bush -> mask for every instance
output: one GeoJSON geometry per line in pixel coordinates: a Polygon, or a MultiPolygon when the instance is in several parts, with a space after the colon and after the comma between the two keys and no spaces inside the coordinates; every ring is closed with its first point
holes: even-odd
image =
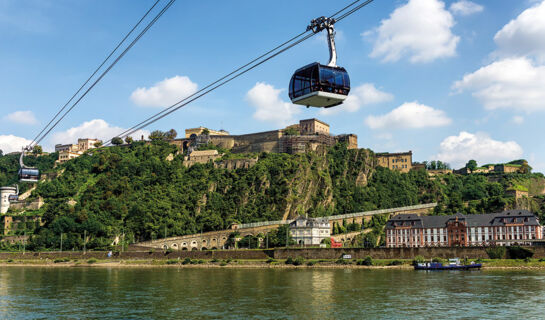
{"type": "Polygon", "coordinates": [[[523,260],[527,263],[531,262],[531,258],[529,257],[527,257],[523,260]]]}
{"type": "Polygon", "coordinates": [[[432,260],[432,262],[439,263],[443,263],[444,261],[443,259],[438,257],[434,257],[432,260]]]}
{"type": "Polygon", "coordinates": [[[312,266],[316,264],[316,261],[310,260],[312,261],[308,261],[307,264],[307,266],[312,266]]]}
{"type": "Polygon", "coordinates": [[[12,259],[8,259],[7,262],[10,263],[15,261],[12,259]]]}
{"type": "Polygon", "coordinates": [[[504,259],[505,257],[506,252],[506,248],[502,246],[497,246],[499,247],[494,247],[486,249],[486,252],[490,259],[504,259]]]}
{"type": "Polygon", "coordinates": [[[366,266],[371,266],[373,265],[373,261],[371,257],[369,256],[368,256],[363,260],[363,264],[366,266]]]}
{"type": "Polygon", "coordinates": [[[294,259],[292,264],[295,266],[303,265],[304,263],[304,259],[301,257],[297,257],[295,260],[294,259]]]}
{"type": "Polygon", "coordinates": [[[200,259],[196,262],[199,264],[204,264],[204,260],[200,259]]]}
{"type": "Polygon", "coordinates": [[[387,265],[393,266],[402,265],[403,263],[402,261],[398,260],[394,260],[392,261],[387,265]]]}
{"type": "Polygon", "coordinates": [[[93,258],[92,258],[88,260],[87,261],[88,264],[92,264],[97,262],[97,259],[93,258]]]}
{"type": "Polygon", "coordinates": [[[168,255],[168,254],[173,252],[174,250],[173,249],[169,247],[169,248],[165,250],[165,254],[168,255]]]}
{"type": "Polygon", "coordinates": [[[285,262],[285,264],[293,264],[294,260],[290,257],[288,257],[285,262]]]}
{"type": "Polygon", "coordinates": [[[183,266],[184,265],[186,265],[192,262],[191,260],[192,259],[188,257],[186,258],[182,261],[183,266]]]}
{"type": "Polygon", "coordinates": [[[534,252],[526,248],[525,248],[518,246],[511,246],[507,248],[508,257],[511,259],[521,259],[530,258],[533,256],[534,252]]]}
{"type": "Polygon", "coordinates": [[[336,264],[338,264],[347,265],[351,263],[347,260],[340,258],[337,261],[336,259],[336,264]]]}
{"type": "Polygon", "coordinates": [[[271,258],[270,258],[265,262],[270,264],[272,263],[275,263],[277,261],[275,259],[271,258]]]}
{"type": "Polygon", "coordinates": [[[178,260],[176,259],[170,259],[166,261],[167,266],[168,265],[177,264],[178,262],[178,260]]]}
{"type": "MultiPolygon", "coordinates": [[[[541,258],[540,257],[539,262],[545,262],[545,258],[541,258]]],[[[8,260],[8,262],[9,262],[9,261],[8,260]]]]}
{"type": "Polygon", "coordinates": [[[412,264],[414,265],[418,265],[416,264],[421,263],[425,262],[425,260],[423,256],[417,256],[413,259],[412,264]]]}
{"type": "Polygon", "coordinates": [[[220,266],[222,266],[222,267],[227,265],[227,263],[226,262],[222,262],[221,261],[220,266]]]}
{"type": "Polygon", "coordinates": [[[215,258],[211,260],[212,263],[216,263],[220,261],[216,258],[215,258]]]}

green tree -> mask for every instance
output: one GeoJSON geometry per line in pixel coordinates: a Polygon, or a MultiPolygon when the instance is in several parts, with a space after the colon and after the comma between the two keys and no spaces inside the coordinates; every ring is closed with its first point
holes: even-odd
{"type": "Polygon", "coordinates": [[[116,137],[112,138],[111,142],[112,144],[117,146],[118,145],[124,144],[123,143],[123,139],[119,137],[116,137]]]}
{"type": "Polygon", "coordinates": [[[466,168],[470,170],[472,173],[477,167],[478,166],[476,161],[474,160],[469,160],[466,165],[466,168]]]}
{"type": "Polygon", "coordinates": [[[201,133],[202,135],[206,135],[206,136],[210,134],[210,133],[209,129],[205,128],[204,128],[201,133]]]}
{"type": "Polygon", "coordinates": [[[172,140],[176,138],[177,137],[177,133],[175,129],[171,129],[164,134],[164,138],[168,140],[172,140]]]}
{"type": "Polygon", "coordinates": [[[34,155],[38,155],[43,153],[43,150],[41,146],[39,145],[35,145],[33,148],[32,152],[34,155]]]}
{"type": "Polygon", "coordinates": [[[133,138],[131,136],[127,136],[126,138],[125,136],[125,141],[127,144],[131,144],[133,142],[133,138]]]}
{"type": "Polygon", "coordinates": [[[165,136],[165,133],[159,130],[155,130],[151,132],[149,136],[149,139],[153,141],[158,140],[163,140],[165,136]]]}

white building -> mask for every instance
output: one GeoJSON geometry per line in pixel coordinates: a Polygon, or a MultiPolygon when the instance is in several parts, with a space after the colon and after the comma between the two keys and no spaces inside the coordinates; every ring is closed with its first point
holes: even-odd
{"type": "Polygon", "coordinates": [[[0,213],[3,214],[7,213],[8,210],[10,206],[10,196],[16,196],[17,194],[17,188],[15,187],[1,187],[0,190],[0,213]]]}
{"type": "Polygon", "coordinates": [[[302,216],[298,216],[294,221],[290,223],[290,234],[296,243],[300,245],[319,245],[324,238],[330,238],[330,224],[328,218],[309,218],[302,216]]]}

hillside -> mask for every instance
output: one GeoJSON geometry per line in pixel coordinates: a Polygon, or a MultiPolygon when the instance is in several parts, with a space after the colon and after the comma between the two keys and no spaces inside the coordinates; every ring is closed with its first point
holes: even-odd
{"type": "Polygon", "coordinates": [[[125,234],[126,239],[141,240],[229,228],[230,224],[292,218],[298,215],[321,216],[433,202],[440,202],[435,214],[445,214],[459,211],[467,213],[483,213],[526,205],[541,216],[545,211],[542,193],[545,180],[541,174],[513,174],[496,176],[474,175],[467,176],[447,175],[430,179],[424,170],[414,171],[404,174],[376,166],[375,154],[368,149],[348,150],[342,143],[329,150],[297,155],[266,153],[260,154],[258,163],[249,169],[230,170],[217,168],[211,163],[205,165],[197,164],[187,169],[183,164],[183,157],[179,154],[169,161],[169,155],[176,154],[176,148],[165,142],[157,141],[152,144],[134,143],[127,147],[113,147],[79,157],[54,169],[59,174],[56,178],[39,184],[32,197],[43,197],[45,204],[39,211],[25,213],[41,215],[44,225],[35,230],[33,225],[17,232],[34,233],[30,245],[33,249],[58,247],[61,232],[65,248],[82,248],[84,231],[88,236],[87,248],[107,247],[117,235],[125,234]],[[505,189],[516,185],[524,186],[534,192],[535,197],[522,203],[504,196],[505,189]]]}

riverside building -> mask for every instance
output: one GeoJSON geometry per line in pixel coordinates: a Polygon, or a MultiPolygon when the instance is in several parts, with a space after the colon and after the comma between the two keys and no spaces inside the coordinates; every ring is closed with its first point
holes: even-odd
{"type": "Polygon", "coordinates": [[[480,246],[526,244],[531,244],[533,240],[543,240],[543,231],[538,219],[534,214],[526,210],[509,210],[504,212],[485,214],[464,215],[459,213],[454,215],[444,216],[419,216],[415,214],[403,214],[397,215],[388,221],[385,228],[386,234],[386,247],[409,247],[454,246],[480,246]]]}
{"type": "Polygon", "coordinates": [[[308,246],[315,245],[319,245],[324,238],[330,238],[330,224],[328,218],[309,218],[302,216],[298,216],[289,226],[290,230],[290,234],[294,241],[299,245],[304,245],[308,246]]]}

